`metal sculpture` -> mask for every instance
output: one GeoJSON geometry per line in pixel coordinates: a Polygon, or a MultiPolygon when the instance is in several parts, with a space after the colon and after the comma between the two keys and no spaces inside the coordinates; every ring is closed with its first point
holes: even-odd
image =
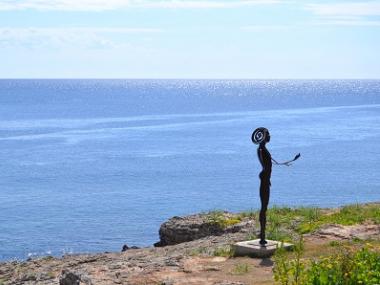
{"type": "Polygon", "coordinates": [[[292,160],[280,163],[273,159],[270,153],[266,147],[266,143],[270,142],[270,134],[268,129],[262,127],[256,129],[253,133],[251,138],[253,143],[259,145],[257,153],[262,169],[259,175],[260,181],[260,194],[261,206],[259,218],[260,222],[260,243],[263,247],[267,244],[265,232],[266,226],[266,215],[267,209],[269,202],[270,193],[272,165],[272,161],[277,165],[283,165],[290,166],[292,162],[298,159],[301,156],[299,152],[292,160]]]}

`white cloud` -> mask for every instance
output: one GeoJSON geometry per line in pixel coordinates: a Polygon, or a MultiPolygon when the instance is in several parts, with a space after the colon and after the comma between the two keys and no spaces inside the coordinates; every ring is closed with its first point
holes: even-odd
{"type": "Polygon", "coordinates": [[[116,47],[125,44],[113,40],[112,35],[115,34],[149,34],[161,32],[163,30],[150,28],[127,28],[123,27],[111,28],[74,27],[70,28],[42,28],[30,27],[28,28],[0,28],[0,47],[12,47],[16,46],[25,47],[31,49],[48,47],[63,48],[67,47],[98,48],[105,48],[116,47]]]}
{"type": "Polygon", "coordinates": [[[187,0],[2,0],[0,3],[0,10],[22,10],[26,9],[45,10],[81,11],[98,11],[111,10],[136,7],[137,8],[195,8],[199,9],[206,8],[229,8],[259,5],[277,4],[283,2],[283,0],[219,0],[195,0],[191,1],[187,0]]]}
{"type": "Polygon", "coordinates": [[[378,18],[380,15],[380,1],[363,1],[361,2],[330,3],[318,4],[309,4],[305,6],[307,10],[311,11],[314,15],[318,17],[318,22],[314,23],[317,25],[324,25],[347,26],[371,26],[375,27],[380,26],[380,22],[378,18]]]}
{"type": "Polygon", "coordinates": [[[361,1],[363,2],[356,2],[336,3],[314,4],[310,4],[306,5],[306,9],[312,11],[315,15],[329,17],[342,17],[365,16],[380,16],[380,1],[371,1],[367,2],[361,1]]]}
{"type": "Polygon", "coordinates": [[[343,26],[353,26],[372,27],[380,27],[380,21],[374,21],[358,19],[340,19],[342,20],[336,19],[332,19],[334,20],[322,21],[315,24],[318,25],[324,25],[343,26]]]}

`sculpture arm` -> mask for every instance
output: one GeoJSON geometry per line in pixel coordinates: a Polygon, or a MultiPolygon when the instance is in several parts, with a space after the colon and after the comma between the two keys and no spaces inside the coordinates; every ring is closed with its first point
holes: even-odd
{"type": "Polygon", "coordinates": [[[275,159],[271,158],[273,162],[277,165],[283,165],[290,166],[291,164],[289,163],[293,161],[291,160],[292,161],[281,162],[277,162],[275,159]]]}
{"type": "Polygon", "coordinates": [[[276,165],[280,165],[282,163],[277,162],[276,160],[271,157],[271,159],[276,165]]]}
{"type": "Polygon", "coordinates": [[[289,166],[292,164],[290,163],[296,160],[301,156],[300,153],[296,155],[294,159],[280,163],[275,160],[276,159],[271,158],[273,162],[277,165],[284,165],[289,166]]]}

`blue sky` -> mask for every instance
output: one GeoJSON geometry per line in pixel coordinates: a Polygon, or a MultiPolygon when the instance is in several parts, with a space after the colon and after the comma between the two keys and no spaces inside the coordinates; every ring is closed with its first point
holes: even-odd
{"type": "Polygon", "coordinates": [[[151,0],[0,0],[0,78],[380,78],[380,1],[347,1],[227,0],[223,1],[151,0]]]}

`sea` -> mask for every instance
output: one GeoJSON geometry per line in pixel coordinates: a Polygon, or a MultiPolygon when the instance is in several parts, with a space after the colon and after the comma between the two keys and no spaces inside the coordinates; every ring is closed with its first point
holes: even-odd
{"type": "Polygon", "coordinates": [[[120,251],[123,244],[146,247],[159,240],[158,232],[160,224],[172,217],[220,209],[235,212],[258,209],[260,205],[258,189],[260,167],[256,152],[257,146],[251,142],[251,133],[258,127],[267,127],[272,135],[267,147],[275,160],[282,161],[291,159],[299,152],[302,157],[290,166],[273,166],[270,206],[304,206],[335,207],[347,204],[380,201],[380,80],[0,80],[0,261],[21,260],[37,256],[120,251]]]}

